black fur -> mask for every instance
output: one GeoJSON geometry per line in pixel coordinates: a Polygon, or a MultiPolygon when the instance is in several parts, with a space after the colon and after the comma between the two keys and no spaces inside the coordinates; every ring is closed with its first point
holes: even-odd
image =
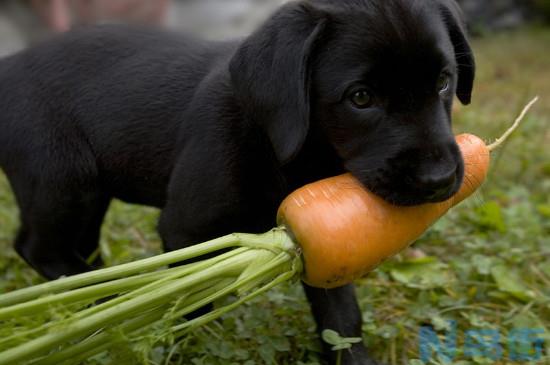
{"type": "MultiPolygon", "coordinates": [[[[208,42],[155,30],[108,26],[77,30],[0,61],[0,164],[9,178],[21,212],[21,227],[14,246],[26,261],[48,279],[90,270],[85,260],[96,248],[102,220],[111,198],[163,208],[158,229],[168,251],[236,231],[263,232],[274,226],[275,211],[283,198],[295,188],[318,179],[350,171],[367,187],[392,203],[406,205],[445,199],[456,191],[462,180],[463,163],[451,131],[451,107],[454,92],[464,104],[470,102],[475,64],[463,30],[458,7],[451,0],[314,0],[290,3],[282,7],[258,31],[242,41],[208,42]],[[370,93],[373,102],[366,108],[358,108],[350,99],[358,89],[370,93]],[[449,75],[448,90],[438,91],[442,70],[449,75]]],[[[360,314],[351,286],[333,290],[305,289],[320,329],[333,328],[345,336],[361,336],[360,314]]],[[[345,353],[344,364],[372,364],[362,344],[345,353]]]]}

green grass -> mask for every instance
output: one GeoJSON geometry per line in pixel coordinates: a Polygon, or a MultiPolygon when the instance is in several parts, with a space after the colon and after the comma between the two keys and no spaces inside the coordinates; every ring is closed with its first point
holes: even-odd
{"type": "MultiPolygon", "coordinates": [[[[478,63],[478,80],[472,105],[455,109],[455,126],[457,131],[470,131],[490,140],[503,132],[527,100],[538,93],[541,99],[521,128],[495,156],[490,179],[480,194],[454,210],[439,222],[411,249],[395,258],[359,282],[357,288],[364,319],[363,334],[375,357],[390,364],[420,364],[418,329],[423,325],[431,325],[439,335],[445,334],[450,319],[457,322],[459,344],[464,343],[466,331],[472,329],[492,329],[498,331],[504,353],[501,361],[466,356],[459,350],[454,364],[526,364],[528,361],[508,361],[510,348],[506,337],[516,328],[539,328],[544,331],[545,347],[544,357],[534,364],[550,364],[550,127],[550,30],[537,29],[501,34],[474,41],[478,63]]],[[[160,344],[147,336],[108,355],[97,357],[93,364],[121,363],[176,364],[317,364],[319,347],[309,309],[299,284],[288,284],[225,316],[223,320],[205,327],[182,343],[160,344]]],[[[160,252],[160,242],[155,227],[158,214],[156,210],[114,202],[102,231],[101,251],[108,265],[126,262],[160,252]]],[[[28,286],[41,280],[15,253],[11,244],[17,225],[17,209],[5,178],[0,175],[0,292],[28,286]]],[[[436,357],[430,364],[446,363],[436,357]]]]}

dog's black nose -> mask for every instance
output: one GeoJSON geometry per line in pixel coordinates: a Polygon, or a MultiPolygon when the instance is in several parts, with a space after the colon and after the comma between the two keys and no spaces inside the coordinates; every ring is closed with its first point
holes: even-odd
{"type": "Polygon", "coordinates": [[[426,197],[431,201],[436,201],[448,198],[449,193],[455,186],[457,178],[456,168],[445,171],[435,171],[418,175],[416,179],[417,186],[426,192],[426,197]]]}

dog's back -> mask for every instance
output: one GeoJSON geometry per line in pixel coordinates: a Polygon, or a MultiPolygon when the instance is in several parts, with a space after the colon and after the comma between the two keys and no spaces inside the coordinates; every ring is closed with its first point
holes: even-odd
{"type": "Polygon", "coordinates": [[[21,212],[21,225],[14,246],[21,256],[47,278],[79,273],[91,269],[84,260],[96,249],[102,220],[111,199],[118,198],[129,202],[161,207],[165,204],[167,187],[172,171],[180,126],[186,124],[185,112],[202,80],[219,69],[218,65],[227,65],[227,59],[232,56],[235,43],[213,43],[159,30],[118,26],[101,26],[77,30],[60,36],[0,61],[0,166],[8,177],[21,212]]]}
{"type": "Polygon", "coordinates": [[[62,36],[0,61],[0,166],[10,171],[10,161],[15,161],[20,170],[24,160],[31,164],[29,171],[43,169],[45,162],[40,158],[52,153],[51,160],[58,157],[51,147],[63,140],[64,146],[58,146],[57,150],[78,151],[78,157],[90,164],[85,168],[100,169],[102,179],[108,180],[114,195],[126,200],[158,206],[163,204],[165,188],[169,178],[172,164],[171,157],[182,116],[198,85],[220,59],[231,56],[232,44],[203,42],[190,37],[156,30],[121,26],[103,26],[81,29],[62,36]]]}

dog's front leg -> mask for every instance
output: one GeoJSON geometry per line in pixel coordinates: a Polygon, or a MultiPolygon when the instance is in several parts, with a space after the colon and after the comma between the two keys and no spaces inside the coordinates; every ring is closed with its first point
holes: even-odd
{"type": "MultiPolygon", "coordinates": [[[[312,287],[304,284],[305,292],[310,303],[313,315],[317,324],[318,332],[321,334],[323,330],[330,329],[338,332],[341,337],[362,337],[362,316],[357,302],[353,285],[348,285],[343,287],[332,289],[321,289],[312,287]]],[[[356,343],[348,350],[343,350],[342,357],[342,365],[376,365],[377,363],[369,357],[366,347],[361,343],[356,343]]],[[[331,345],[327,344],[323,341],[324,356],[329,365],[336,364],[337,352],[331,350],[331,345]]]]}

